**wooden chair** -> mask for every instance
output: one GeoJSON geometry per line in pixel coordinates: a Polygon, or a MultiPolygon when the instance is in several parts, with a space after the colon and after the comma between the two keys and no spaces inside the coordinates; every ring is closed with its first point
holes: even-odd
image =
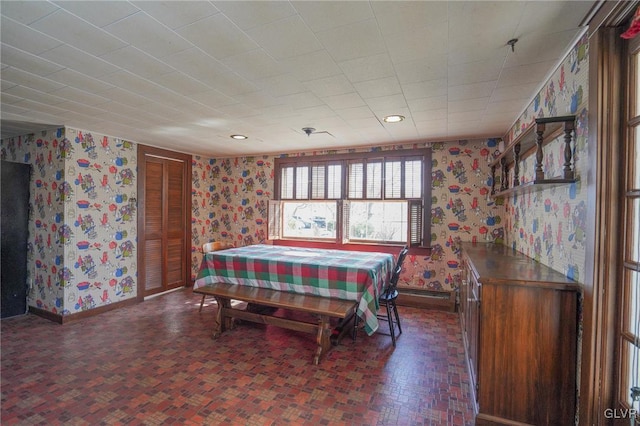
{"type": "MultiPolygon", "coordinates": [[[[394,348],[396,345],[396,339],[395,328],[397,324],[399,335],[402,333],[402,329],[396,302],[398,295],[397,286],[403,263],[408,251],[408,246],[404,246],[401,250],[396,261],[391,277],[384,291],[379,297],[379,304],[385,307],[386,315],[378,315],[378,319],[384,320],[388,321],[392,341],[394,348]]],[[[353,338],[354,342],[356,339],[358,322],[359,318],[356,314],[354,321],[353,338]]]]}
{"type": "MultiPolygon", "coordinates": [[[[233,244],[217,241],[211,242],[203,244],[202,251],[203,255],[209,252],[217,251],[225,249],[234,247],[233,244]]],[[[202,297],[199,309],[199,312],[201,312],[207,295],[203,294],[202,297]]]]}

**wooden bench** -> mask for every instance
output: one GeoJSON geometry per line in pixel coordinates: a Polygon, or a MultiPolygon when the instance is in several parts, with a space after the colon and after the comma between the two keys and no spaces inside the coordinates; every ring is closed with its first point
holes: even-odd
{"type": "Polygon", "coordinates": [[[257,323],[273,325],[292,330],[316,334],[317,348],[313,361],[316,366],[332,346],[332,330],[330,324],[330,318],[337,318],[341,320],[341,324],[337,330],[340,336],[349,330],[346,323],[351,319],[357,306],[357,302],[325,297],[288,292],[256,287],[221,283],[214,283],[193,290],[194,293],[215,297],[218,305],[213,336],[214,339],[218,338],[223,332],[234,327],[234,318],[257,323]],[[313,322],[279,317],[269,314],[252,312],[232,307],[231,300],[237,300],[274,308],[302,312],[319,316],[318,322],[313,322]]]}

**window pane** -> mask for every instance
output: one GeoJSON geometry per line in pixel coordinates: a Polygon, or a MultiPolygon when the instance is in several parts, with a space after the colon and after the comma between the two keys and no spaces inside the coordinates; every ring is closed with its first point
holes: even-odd
{"type": "Polygon", "coordinates": [[[627,246],[629,250],[628,254],[625,256],[627,261],[640,262],[640,198],[627,198],[628,206],[628,221],[630,228],[627,234],[628,241],[627,246]]]}
{"type": "Polygon", "coordinates": [[[387,161],[385,164],[385,198],[389,199],[398,198],[402,197],[401,191],[402,181],[401,169],[402,165],[402,161],[387,161]]]}
{"type": "Polygon", "coordinates": [[[366,174],[367,183],[366,198],[382,198],[382,162],[368,162],[367,165],[367,176],[366,174]]]}
{"type": "MultiPolygon", "coordinates": [[[[636,79],[636,83],[635,110],[635,115],[639,115],[640,107],[640,80],[639,82],[637,77],[636,79]]],[[[640,70],[640,55],[636,54],[638,55],[635,55],[635,71],[636,75],[639,74],[640,70]]]]}
{"type": "Polygon", "coordinates": [[[294,167],[283,167],[281,177],[281,199],[292,199],[293,197],[294,167]]]}
{"type": "Polygon", "coordinates": [[[419,160],[409,160],[405,162],[405,198],[422,198],[422,162],[419,160]]]}
{"type": "Polygon", "coordinates": [[[637,338],[640,338],[640,273],[638,272],[627,269],[625,272],[625,283],[624,281],[625,294],[626,312],[628,312],[628,316],[624,320],[624,331],[629,332],[637,338]]]}
{"type": "Polygon", "coordinates": [[[364,168],[363,163],[349,163],[348,184],[348,198],[363,198],[363,186],[364,168]]]}
{"type": "Polygon", "coordinates": [[[296,192],[295,199],[305,199],[309,198],[308,194],[309,180],[309,168],[305,166],[298,166],[296,169],[296,192]]]}
{"type": "Polygon", "coordinates": [[[328,175],[327,179],[328,191],[328,199],[338,199],[342,197],[341,189],[342,181],[342,167],[339,163],[334,165],[329,165],[327,169],[328,175]]]}
{"type": "Polygon", "coordinates": [[[283,230],[282,234],[284,238],[336,238],[336,234],[337,202],[333,201],[327,202],[292,202],[284,202],[282,211],[283,219],[283,230]]]}
{"type": "Polygon", "coordinates": [[[349,239],[354,240],[364,240],[384,242],[406,242],[407,236],[408,219],[407,208],[407,202],[403,201],[352,201],[350,205],[349,218],[350,216],[349,239]]]}
{"type": "Polygon", "coordinates": [[[624,342],[623,350],[624,352],[623,357],[626,361],[622,379],[620,382],[621,387],[620,392],[622,398],[633,408],[640,411],[640,401],[633,401],[630,395],[630,388],[636,386],[640,386],[640,348],[627,341],[628,342],[624,342]]]}
{"type": "Polygon", "coordinates": [[[312,193],[311,198],[316,199],[325,199],[325,184],[326,180],[325,171],[326,169],[324,165],[312,166],[312,193]]]}
{"type": "Polygon", "coordinates": [[[640,126],[635,128],[635,136],[634,141],[630,142],[629,153],[631,163],[629,169],[629,183],[630,187],[628,189],[640,190],[640,126]]]}

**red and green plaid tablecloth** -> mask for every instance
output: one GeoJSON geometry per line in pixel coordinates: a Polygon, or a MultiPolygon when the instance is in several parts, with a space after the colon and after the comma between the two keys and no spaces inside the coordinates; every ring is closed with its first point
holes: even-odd
{"type": "Polygon", "coordinates": [[[194,288],[219,282],[268,288],[283,291],[316,295],[341,299],[359,301],[357,314],[364,322],[365,331],[371,336],[378,328],[377,312],[379,307],[378,297],[389,278],[394,264],[393,256],[385,253],[318,249],[265,245],[253,245],[244,247],[206,253],[203,258],[194,288]]]}

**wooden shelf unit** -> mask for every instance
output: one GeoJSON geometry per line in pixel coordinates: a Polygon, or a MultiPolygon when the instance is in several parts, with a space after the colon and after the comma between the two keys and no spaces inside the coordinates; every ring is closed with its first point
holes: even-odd
{"type": "Polygon", "coordinates": [[[573,168],[573,155],[571,145],[575,128],[575,116],[565,116],[536,118],[534,124],[507,145],[504,151],[489,163],[491,170],[492,182],[491,195],[495,198],[515,193],[519,193],[542,189],[539,185],[554,185],[571,183],[575,182],[575,172],[573,168]],[[544,153],[543,146],[550,141],[556,139],[564,134],[564,155],[563,176],[545,179],[543,168],[544,153]],[[534,154],[536,155],[535,174],[534,180],[521,185],[520,178],[520,161],[534,154]],[[499,167],[501,171],[500,188],[496,190],[496,171],[499,167]],[[511,184],[509,180],[509,167],[513,163],[513,175],[511,184]]]}

